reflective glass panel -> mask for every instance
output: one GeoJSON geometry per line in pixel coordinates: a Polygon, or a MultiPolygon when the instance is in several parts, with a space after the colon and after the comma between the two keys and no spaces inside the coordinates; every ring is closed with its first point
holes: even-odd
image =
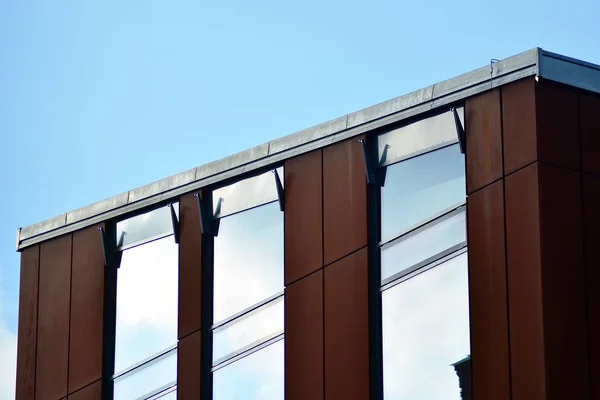
{"type": "MultiPolygon", "coordinates": [[[[173,233],[171,216],[169,207],[165,206],[140,215],[139,215],[117,223],[117,246],[125,248],[132,245],[165,236],[173,233]]],[[[174,202],[173,206],[177,215],[179,215],[179,204],[174,202]]]]}
{"type": "Polygon", "coordinates": [[[458,145],[452,145],[387,167],[385,185],[381,191],[381,210],[382,240],[388,240],[411,227],[458,203],[464,202],[466,197],[464,156],[460,153],[458,145]]]}
{"type": "Polygon", "coordinates": [[[233,315],[278,293],[283,290],[283,214],[280,210],[278,203],[272,203],[249,210],[221,219],[218,237],[214,238],[214,312],[213,321],[217,323],[233,315]]]}
{"type": "Polygon", "coordinates": [[[126,375],[115,379],[114,388],[114,400],[132,400],[151,393],[156,389],[175,382],[177,378],[177,348],[164,357],[149,364],[136,369],[126,375]]]}
{"type": "Polygon", "coordinates": [[[242,317],[233,321],[229,324],[217,329],[213,333],[213,361],[216,361],[230,354],[248,346],[254,344],[263,339],[283,332],[284,326],[284,306],[283,297],[280,298],[268,304],[250,315],[242,317]]]}
{"type": "MultiPolygon", "coordinates": [[[[213,214],[218,217],[222,217],[254,207],[273,201],[278,200],[278,195],[276,187],[274,172],[269,171],[262,174],[239,181],[227,186],[213,190],[213,214]]],[[[277,169],[282,185],[284,181],[283,168],[281,167],[277,169]]]]}
{"type": "Polygon", "coordinates": [[[466,217],[464,210],[432,226],[413,234],[408,234],[406,238],[402,238],[396,243],[381,249],[381,277],[382,281],[400,272],[407,270],[419,263],[429,259],[454,246],[466,241],[466,217]]]}
{"type": "Polygon", "coordinates": [[[467,257],[465,253],[420,274],[387,290],[382,293],[383,319],[383,347],[384,391],[386,400],[461,400],[460,390],[458,377],[452,365],[470,355],[467,257]]]}
{"type": "Polygon", "coordinates": [[[213,400],[284,400],[284,340],[279,341],[235,362],[215,371],[213,375],[213,400]]]}
{"type": "Polygon", "coordinates": [[[177,400],[177,388],[176,386],[173,388],[167,389],[167,390],[156,395],[151,397],[150,400],[159,400],[157,399],[164,400],[177,400]]]}
{"type": "Polygon", "coordinates": [[[116,336],[115,371],[117,373],[139,362],[164,350],[177,343],[178,291],[178,246],[174,241],[172,236],[151,242],[123,251],[121,265],[117,273],[117,303],[116,336]]]}
{"type": "MultiPolygon", "coordinates": [[[[388,165],[415,154],[459,142],[457,135],[453,112],[446,112],[441,114],[425,119],[416,122],[382,134],[378,136],[378,157],[379,165],[388,165]]],[[[460,107],[456,110],[464,127],[464,108],[460,107]]]]}

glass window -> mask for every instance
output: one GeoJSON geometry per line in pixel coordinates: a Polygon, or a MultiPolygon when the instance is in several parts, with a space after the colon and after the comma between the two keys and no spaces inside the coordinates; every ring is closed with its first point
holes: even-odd
{"type": "MultiPolygon", "coordinates": [[[[173,230],[170,209],[165,206],[137,216],[121,221],[117,223],[117,244],[119,248],[126,248],[155,239],[161,238],[173,234],[173,230]]],[[[179,210],[178,203],[173,204],[176,215],[179,216],[179,210]]]]}
{"type": "Polygon", "coordinates": [[[156,393],[161,392],[175,384],[177,377],[177,349],[175,348],[170,352],[143,365],[122,376],[115,378],[114,391],[114,400],[127,400],[150,397],[156,393]]]}
{"type": "Polygon", "coordinates": [[[214,239],[214,313],[213,320],[217,323],[282,291],[283,291],[283,214],[280,210],[278,203],[274,202],[221,219],[218,236],[214,239]]]}
{"type": "Polygon", "coordinates": [[[275,343],[223,367],[213,372],[213,400],[284,400],[284,341],[280,340],[275,343]]]}
{"type": "Polygon", "coordinates": [[[441,257],[444,252],[466,246],[466,215],[463,207],[457,212],[433,221],[429,224],[417,229],[382,247],[381,256],[381,274],[382,282],[402,272],[408,273],[412,270],[428,264],[441,257]]]}
{"type": "Polygon", "coordinates": [[[467,255],[464,253],[436,267],[419,274],[383,292],[382,298],[383,318],[384,391],[386,400],[461,400],[459,381],[453,365],[470,354],[469,333],[467,255]]]}
{"type": "Polygon", "coordinates": [[[464,202],[466,197],[464,156],[460,153],[458,145],[452,145],[387,167],[385,185],[381,190],[381,238],[386,241],[417,225],[421,222],[464,202]]]}

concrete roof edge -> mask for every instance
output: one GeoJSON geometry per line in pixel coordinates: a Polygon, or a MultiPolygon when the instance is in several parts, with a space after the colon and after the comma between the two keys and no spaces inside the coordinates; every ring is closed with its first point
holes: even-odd
{"type": "Polygon", "coordinates": [[[238,175],[327,145],[427,111],[471,96],[518,79],[538,74],[545,78],[589,90],[600,92],[600,80],[594,81],[596,73],[600,74],[600,66],[535,48],[494,63],[491,74],[489,65],[441,82],[286,136],[204,165],[58,216],[20,229],[18,249],[124,214],[238,175]]]}

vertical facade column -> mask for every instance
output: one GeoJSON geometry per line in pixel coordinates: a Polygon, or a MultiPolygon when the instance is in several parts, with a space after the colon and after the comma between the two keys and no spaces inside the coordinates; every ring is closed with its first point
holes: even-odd
{"type": "Polygon", "coordinates": [[[581,162],[579,136],[579,94],[571,89],[548,83],[525,79],[468,99],[466,103],[468,214],[472,360],[474,398],[537,399],[590,398],[590,355],[588,343],[592,327],[587,298],[590,285],[590,264],[584,260],[584,234],[581,162]]]}
{"type": "Polygon", "coordinates": [[[202,302],[201,291],[202,275],[202,237],[197,199],[192,193],[181,196],[179,204],[180,233],[179,254],[179,291],[178,324],[178,390],[177,395],[179,399],[200,399],[201,395],[201,329],[202,315],[201,310],[202,302]]]}

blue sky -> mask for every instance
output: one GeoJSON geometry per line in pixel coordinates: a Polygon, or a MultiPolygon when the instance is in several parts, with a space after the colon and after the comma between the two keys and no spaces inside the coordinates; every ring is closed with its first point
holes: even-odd
{"type": "Polygon", "coordinates": [[[127,1],[0,1],[0,244],[0,398],[10,398],[14,358],[7,349],[13,348],[17,317],[19,258],[14,250],[16,229],[244,149],[487,64],[490,58],[503,58],[536,46],[600,64],[599,27],[600,3],[594,0],[581,0],[560,5],[539,1],[431,1],[427,2],[375,1],[367,2],[307,0],[300,2],[230,0],[225,2],[131,0],[127,1]]]}

